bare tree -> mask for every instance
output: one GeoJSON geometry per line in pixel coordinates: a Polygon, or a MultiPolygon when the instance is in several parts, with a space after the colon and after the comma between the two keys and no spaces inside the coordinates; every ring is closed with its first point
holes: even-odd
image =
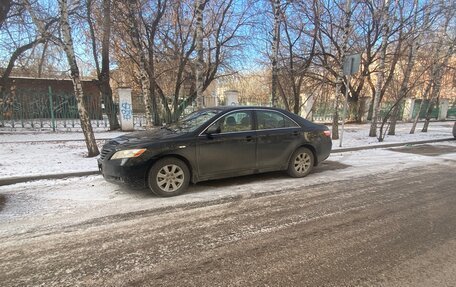
{"type": "Polygon", "coordinates": [[[272,50],[271,57],[272,70],[271,71],[271,104],[274,108],[277,104],[277,97],[278,75],[278,61],[280,38],[280,30],[282,9],[281,0],[274,0],[271,2],[273,11],[274,18],[273,27],[272,50]]]}
{"type": "Polygon", "coordinates": [[[53,34],[58,18],[47,15],[42,15],[42,17],[38,19],[28,0],[24,0],[17,3],[12,7],[13,1],[2,3],[5,14],[1,24],[4,24],[7,19],[14,19],[15,25],[19,31],[26,31],[29,37],[23,37],[26,41],[19,40],[15,38],[16,33],[11,32],[12,27],[8,25],[0,25],[0,28],[7,30],[7,35],[10,35],[10,42],[4,40],[4,44],[8,47],[5,51],[11,51],[6,67],[0,75],[0,94],[7,98],[10,89],[8,80],[19,58],[23,56],[28,52],[34,49],[38,46],[54,39],[53,34]],[[25,11],[31,17],[32,23],[29,23],[30,18],[27,18],[25,11]],[[33,29],[34,24],[39,29],[33,29]],[[11,15],[7,15],[8,11],[11,15]]]}
{"type": "Polygon", "coordinates": [[[315,55],[317,36],[319,25],[318,6],[313,2],[309,7],[303,5],[290,5],[284,6],[281,10],[282,35],[281,44],[279,51],[278,66],[279,71],[277,86],[278,84],[279,94],[286,109],[297,114],[301,112],[302,104],[301,97],[306,78],[306,75],[315,55]]]}
{"type": "MultiPolygon", "coordinates": [[[[406,12],[404,7],[401,2],[396,2],[399,13],[399,23],[398,34],[393,54],[390,62],[389,73],[384,82],[384,86],[380,90],[380,94],[379,99],[381,100],[385,93],[389,85],[397,73],[396,68],[397,63],[402,54],[402,48],[407,39],[410,43],[405,46],[408,46],[407,62],[402,81],[394,103],[390,109],[386,113],[383,117],[380,127],[378,136],[378,140],[382,142],[385,136],[383,132],[386,123],[387,123],[391,116],[393,117],[392,121],[395,122],[401,101],[407,95],[408,89],[408,84],[414,63],[413,61],[413,57],[416,50],[415,31],[417,23],[417,2],[413,5],[410,12],[406,12]],[[409,19],[413,19],[413,25],[408,24],[409,19]],[[403,31],[410,26],[410,31],[407,33],[403,31]]],[[[388,129],[392,131],[391,127],[394,127],[395,124],[388,129]]]]}
{"type": "Polygon", "coordinates": [[[350,19],[347,18],[346,7],[347,2],[337,2],[329,1],[319,3],[319,14],[321,19],[317,36],[317,49],[314,64],[317,69],[315,72],[310,71],[307,76],[310,77],[324,85],[331,85],[335,87],[333,94],[333,139],[338,139],[338,125],[334,124],[338,121],[338,110],[340,99],[340,94],[344,95],[346,91],[346,86],[342,82],[348,84],[349,92],[348,102],[350,108],[348,118],[357,122],[361,122],[364,118],[365,111],[367,110],[366,101],[360,101],[360,97],[364,97],[371,92],[376,91],[373,87],[371,74],[375,73],[374,65],[377,61],[379,50],[378,43],[380,36],[380,23],[377,16],[377,9],[374,1],[356,1],[349,11],[350,15],[350,19]],[[350,77],[350,82],[346,81],[345,76],[341,75],[344,58],[342,55],[347,53],[357,53],[361,54],[361,61],[360,72],[350,77]],[[345,40],[347,41],[345,49],[343,48],[345,40]],[[336,23],[343,23],[344,25],[334,24],[336,23]]]}
{"type": "Polygon", "coordinates": [[[456,38],[454,34],[452,36],[449,32],[450,23],[454,18],[455,12],[454,5],[450,5],[444,8],[444,23],[440,30],[440,33],[435,56],[435,60],[432,67],[432,71],[430,77],[430,85],[431,89],[429,105],[426,111],[425,120],[422,130],[422,132],[427,132],[429,125],[434,104],[438,101],[440,94],[443,75],[448,65],[449,60],[454,54],[454,49],[456,45],[456,38]]]}
{"type": "Polygon", "coordinates": [[[204,10],[208,0],[196,0],[195,4],[196,6],[196,20],[195,24],[196,28],[196,51],[197,55],[196,68],[196,91],[197,95],[196,98],[197,108],[200,109],[204,107],[203,92],[203,78],[202,80],[204,66],[203,33],[203,18],[204,10]]]}
{"type": "MultiPolygon", "coordinates": [[[[127,37],[121,36],[120,40],[119,56],[128,55],[136,65],[138,71],[143,70],[140,52],[136,47],[140,45],[147,54],[143,58],[148,64],[145,70],[148,77],[151,95],[155,95],[161,103],[160,111],[164,121],[169,122],[177,120],[184,110],[196,100],[197,96],[196,74],[198,58],[198,54],[196,50],[196,9],[194,1],[155,1],[145,3],[140,10],[139,16],[142,20],[136,24],[132,23],[134,17],[119,26],[116,32],[120,35],[131,35],[127,37]]],[[[234,0],[223,0],[221,1],[207,1],[204,12],[204,27],[203,31],[204,57],[204,67],[202,77],[202,88],[204,92],[214,80],[231,73],[229,61],[240,48],[240,30],[246,23],[245,10],[234,6],[234,0]]],[[[128,11],[132,8],[130,7],[118,7],[128,11]]]]}
{"type": "Polygon", "coordinates": [[[153,126],[153,113],[151,100],[150,93],[150,80],[148,72],[148,60],[146,52],[146,48],[143,42],[140,26],[142,22],[140,21],[141,7],[139,1],[135,0],[131,0],[126,5],[128,13],[127,16],[129,21],[128,23],[131,27],[130,36],[132,45],[135,50],[134,51],[138,56],[139,75],[144,104],[145,111],[146,125],[146,129],[151,129],[153,126]]]}
{"type": "Polygon", "coordinates": [[[96,35],[93,20],[93,10],[94,2],[91,0],[86,0],[87,18],[91,39],[92,51],[99,83],[99,87],[104,103],[106,113],[108,117],[110,130],[115,130],[120,128],[117,116],[117,109],[113,101],[112,90],[110,84],[110,51],[111,29],[111,0],[102,0],[101,19],[102,32],[101,39],[101,68],[100,68],[98,48],[97,46],[98,38],[96,35]]]}
{"type": "Polygon", "coordinates": [[[371,137],[377,137],[377,120],[380,110],[380,102],[381,92],[384,84],[385,74],[385,69],[386,55],[388,44],[389,24],[388,20],[389,10],[389,6],[390,0],[384,0],[380,16],[382,20],[382,39],[380,52],[379,63],[377,78],[375,89],[375,93],[373,99],[373,113],[372,118],[369,135],[371,137]]]}
{"type": "Polygon", "coordinates": [[[88,151],[88,156],[91,157],[97,156],[99,152],[93,132],[88,112],[85,106],[84,97],[79,71],[74,50],[73,40],[69,20],[69,12],[67,0],[59,0],[60,21],[62,37],[62,47],[67,57],[68,63],[70,67],[70,74],[73,84],[75,97],[76,97],[80,121],[86,144],[88,151]]]}
{"type": "MultiPolygon", "coordinates": [[[[339,118],[338,113],[338,109],[340,96],[340,92],[343,78],[343,65],[347,52],[347,48],[349,37],[350,25],[350,21],[352,13],[351,2],[350,0],[346,0],[346,6],[344,12],[345,16],[344,17],[344,25],[342,42],[342,46],[340,52],[340,59],[339,70],[337,71],[336,86],[335,92],[336,94],[335,106],[335,110],[333,118],[332,129],[332,139],[339,139],[338,124],[339,118]]],[[[348,88],[348,82],[345,88],[348,88]]]]}
{"type": "MultiPolygon", "coordinates": [[[[403,103],[405,97],[407,96],[413,85],[410,82],[412,71],[415,66],[416,54],[420,44],[423,37],[423,33],[419,31],[418,27],[418,23],[419,5],[418,0],[414,0],[412,12],[413,16],[412,15],[413,21],[409,33],[409,38],[407,46],[406,66],[403,73],[403,78],[399,90],[398,94],[398,98],[392,110],[390,128],[389,126],[388,135],[395,135],[395,129],[397,121],[399,114],[399,110],[401,103],[403,103]]],[[[430,13],[429,5],[425,10],[424,20],[422,26],[425,30],[428,25],[429,25],[430,13]]]]}

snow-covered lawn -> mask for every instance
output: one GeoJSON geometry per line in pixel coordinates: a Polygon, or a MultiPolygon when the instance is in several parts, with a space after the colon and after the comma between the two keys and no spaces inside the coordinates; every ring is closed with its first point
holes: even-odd
{"type": "MultiPolygon", "coordinates": [[[[423,123],[418,123],[414,134],[410,134],[412,123],[401,123],[396,126],[396,136],[390,136],[387,135],[382,143],[378,142],[378,139],[374,137],[368,137],[370,125],[366,124],[358,125],[355,124],[345,125],[345,130],[343,135],[342,148],[379,145],[385,144],[400,143],[414,141],[420,141],[444,138],[452,138],[452,128],[455,121],[448,121],[444,122],[431,122],[427,133],[420,132],[423,126],[423,123]]],[[[339,149],[339,140],[333,140],[333,149],[339,149]]],[[[340,129],[339,134],[340,136],[340,129]]]]}
{"type": "MultiPolygon", "coordinates": [[[[86,158],[87,152],[82,133],[74,132],[4,132],[0,133],[0,178],[19,177],[54,174],[84,171],[97,171],[97,166],[96,158],[86,158]]],[[[398,124],[396,136],[387,136],[383,143],[394,143],[447,138],[451,137],[453,122],[432,122],[427,133],[420,132],[423,123],[419,124],[415,134],[409,134],[411,124],[398,124]]],[[[379,145],[378,139],[368,137],[369,125],[346,125],[343,137],[343,148],[379,145]]],[[[96,132],[95,136],[100,149],[105,140],[124,134],[120,132],[96,132]]],[[[334,140],[333,145],[334,150],[339,149],[339,140],[334,140]]]]}

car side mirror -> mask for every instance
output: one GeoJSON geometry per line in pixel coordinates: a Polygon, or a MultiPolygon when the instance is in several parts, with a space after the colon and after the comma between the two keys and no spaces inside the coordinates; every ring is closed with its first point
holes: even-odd
{"type": "Polygon", "coordinates": [[[208,135],[217,134],[221,132],[221,128],[219,126],[215,125],[211,125],[206,131],[205,133],[208,135]]]}

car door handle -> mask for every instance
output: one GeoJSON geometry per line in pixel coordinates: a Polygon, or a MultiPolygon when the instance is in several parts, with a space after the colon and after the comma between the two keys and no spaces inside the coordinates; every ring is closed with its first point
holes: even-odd
{"type": "Polygon", "coordinates": [[[246,139],[247,142],[249,142],[253,140],[253,137],[251,136],[247,136],[246,139]]]}
{"type": "Polygon", "coordinates": [[[298,136],[299,134],[299,132],[297,131],[293,131],[292,135],[294,136],[298,136]]]}

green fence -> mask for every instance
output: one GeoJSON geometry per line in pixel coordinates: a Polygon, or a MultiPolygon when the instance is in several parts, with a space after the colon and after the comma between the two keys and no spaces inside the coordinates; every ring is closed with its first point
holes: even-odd
{"type": "MultiPolygon", "coordinates": [[[[67,129],[80,128],[80,124],[76,99],[72,93],[54,93],[49,86],[48,92],[41,92],[32,90],[18,89],[13,93],[0,95],[0,127],[7,128],[52,129],[67,129]]],[[[92,127],[96,128],[109,129],[109,124],[103,104],[100,97],[90,96],[86,96],[85,101],[88,112],[91,119],[92,127]]],[[[334,106],[329,103],[325,105],[317,105],[313,110],[313,121],[328,123],[332,122],[334,111],[334,106]]],[[[413,118],[419,113],[420,119],[424,118],[429,104],[429,100],[416,100],[414,105],[413,118]]],[[[136,110],[133,115],[135,128],[140,129],[144,127],[146,121],[143,113],[139,113],[136,110]]],[[[383,102],[380,112],[379,121],[388,112],[393,103],[383,102]]],[[[447,118],[456,118],[456,100],[450,106],[448,111],[447,118]]],[[[439,111],[437,104],[433,110],[431,117],[437,119],[439,111]]],[[[400,107],[399,120],[402,120],[403,109],[403,105],[400,107]]],[[[354,114],[353,108],[349,108],[349,113],[354,114]]],[[[338,111],[340,116],[342,116],[342,107],[338,111]]],[[[112,108],[118,110],[117,106],[112,108]]]]}
{"type": "MultiPolygon", "coordinates": [[[[62,128],[79,128],[80,124],[76,97],[71,93],[53,93],[50,87],[47,93],[30,90],[23,90],[19,89],[12,93],[0,95],[0,126],[10,128],[29,128],[33,129],[40,128],[49,128],[53,129],[62,128]]],[[[86,97],[85,101],[88,112],[92,122],[92,126],[106,128],[109,126],[106,116],[103,116],[102,104],[100,98],[90,97],[86,97]]]]}
{"type": "Polygon", "coordinates": [[[456,100],[452,102],[449,107],[447,114],[447,118],[450,119],[456,119],[456,100]]]}
{"type": "MultiPolygon", "coordinates": [[[[313,121],[329,123],[332,122],[335,110],[334,106],[324,105],[319,105],[314,108],[313,117],[313,121]]],[[[386,102],[387,103],[382,103],[380,111],[377,120],[381,121],[385,115],[389,112],[392,107],[394,103],[390,103],[386,102]]],[[[354,106],[349,106],[348,109],[347,120],[354,117],[356,110],[354,106]]],[[[398,120],[402,120],[404,108],[404,104],[400,104],[399,111],[398,120]]],[[[342,107],[338,108],[339,120],[341,120],[343,111],[342,107]]],[[[372,115],[372,109],[368,113],[367,119],[371,121],[372,115]]]]}
{"type": "MultiPolygon", "coordinates": [[[[416,99],[414,103],[412,118],[415,118],[418,113],[419,113],[419,118],[422,119],[426,117],[426,112],[429,106],[430,102],[430,100],[426,100],[416,99]]],[[[439,108],[438,104],[434,104],[434,106],[431,113],[431,118],[438,118],[439,112],[439,108]]]]}

